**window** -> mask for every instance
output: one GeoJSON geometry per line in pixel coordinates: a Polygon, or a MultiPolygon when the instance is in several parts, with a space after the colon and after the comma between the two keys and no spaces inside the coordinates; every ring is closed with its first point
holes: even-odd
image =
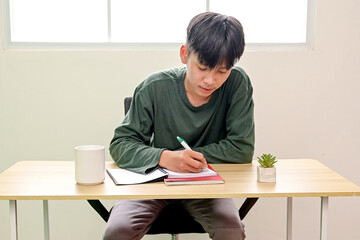
{"type": "Polygon", "coordinates": [[[186,28],[192,17],[201,12],[207,11],[203,0],[183,0],[179,1],[169,0],[115,0],[111,2],[111,42],[168,42],[170,43],[183,42],[186,35],[186,28]]]}
{"type": "Polygon", "coordinates": [[[308,44],[311,40],[314,0],[181,0],[50,0],[3,0],[4,4],[3,11],[3,18],[5,25],[4,35],[9,45],[32,43],[40,44],[44,43],[61,44],[72,43],[83,44],[107,44],[111,45],[122,44],[173,44],[185,42],[187,24],[194,15],[208,10],[234,16],[243,24],[247,44],[308,44]]]}
{"type": "Polygon", "coordinates": [[[247,40],[247,42],[258,43],[301,43],[306,41],[307,6],[307,1],[301,0],[230,0],[212,0],[210,4],[210,10],[212,10],[225,13],[225,14],[235,16],[243,25],[247,40]]]}
{"type": "Polygon", "coordinates": [[[10,13],[11,41],[16,42],[103,42],[107,41],[107,7],[103,0],[92,0],[90,1],[84,0],[10,0],[10,13]]]}

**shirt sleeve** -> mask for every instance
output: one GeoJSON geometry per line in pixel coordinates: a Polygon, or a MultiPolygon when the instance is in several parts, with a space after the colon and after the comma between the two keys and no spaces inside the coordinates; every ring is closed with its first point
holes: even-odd
{"type": "Polygon", "coordinates": [[[249,163],[252,161],[254,152],[255,131],[254,122],[254,104],[252,96],[253,90],[251,83],[247,75],[243,73],[244,78],[234,92],[230,97],[228,110],[226,114],[226,127],[227,135],[225,139],[221,140],[217,143],[213,143],[206,146],[195,148],[193,150],[203,153],[209,163],[249,163]]]}
{"type": "Polygon", "coordinates": [[[119,167],[140,173],[144,173],[157,166],[163,149],[150,146],[153,129],[153,106],[150,95],[148,91],[144,91],[138,87],[135,91],[129,112],[127,113],[123,122],[115,130],[114,136],[110,144],[109,150],[112,157],[115,162],[119,167]]]}

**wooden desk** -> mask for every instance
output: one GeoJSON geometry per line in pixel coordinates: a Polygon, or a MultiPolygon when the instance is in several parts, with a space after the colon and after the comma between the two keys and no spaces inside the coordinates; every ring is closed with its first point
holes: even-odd
{"type": "MultiPolygon", "coordinates": [[[[134,185],[116,186],[107,174],[104,184],[92,186],[79,185],[75,183],[74,162],[70,161],[29,161],[19,162],[0,174],[0,200],[10,200],[11,235],[12,239],[17,240],[17,209],[16,200],[43,200],[44,206],[45,239],[49,239],[48,218],[48,200],[66,200],[75,199],[79,200],[96,199],[168,199],[191,198],[225,198],[268,197],[288,197],[287,239],[290,240],[292,235],[292,197],[321,197],[321,230],[320,239],[327,239],[327,219],[328,197],[333,196],[360,196],[360,188],[317,161],[309,159],[295,159],[293,160],[280,160],[277,164],[277,183],[258,183],[256,177],[256,169],[257,163],[247,164],[212,164],[213,168],[224,178],[225,184],[208,185],[174,186],[165,186],[162,182],[134,185]]],[[[115,164],[107,161],[106,168],[116,168],[115,164]]]]}

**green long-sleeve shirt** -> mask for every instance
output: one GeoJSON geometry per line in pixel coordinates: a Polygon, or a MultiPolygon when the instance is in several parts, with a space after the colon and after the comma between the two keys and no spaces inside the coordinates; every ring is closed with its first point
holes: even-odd
{"type": "Polygon", "coordinates": [[[110,144],[110,154],[118,166],[131,170],[142,173],[157,166],[159,161],[161,152],[165,149],[172,150],[183,149],[175,137],[179,136],[185,140],[193,150],[203,153],[208,163],[246,163],[251,162],[254,150],[254,106],[252,98],[253,90],[249,78],[241,68],[236,66],[232,69],[229,77],[221,87],[214,92],[209,102],[199,107],[192,106],[186,95],[184,83],[186,68],[175,68],[152,74],[135,89],[130,110],[121,124],[116,128],[114,136],[110,144]]]}

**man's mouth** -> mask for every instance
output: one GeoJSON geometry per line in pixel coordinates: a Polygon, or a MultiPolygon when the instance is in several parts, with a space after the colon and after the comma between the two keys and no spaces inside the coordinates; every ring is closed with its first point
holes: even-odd
{"type": "Polygon", "coordinates": [[[203,90],[202,91],[209,93],[213,91],[213,89],[211,88],[200,87],[202,86],[199,87],[203,90]]]}

